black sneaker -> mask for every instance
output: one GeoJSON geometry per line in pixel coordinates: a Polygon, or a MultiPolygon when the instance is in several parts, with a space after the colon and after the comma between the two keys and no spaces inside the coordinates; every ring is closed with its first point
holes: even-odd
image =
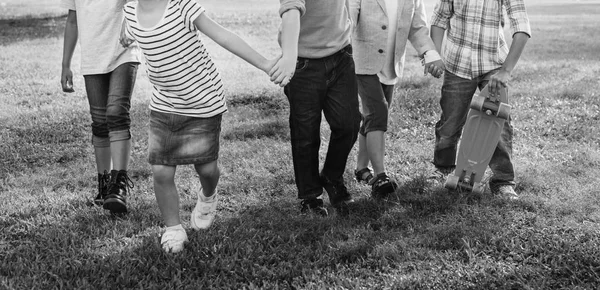
{"type": "Polygon", "coordinates": [[[354,201],[343,182],[344,181],[338,181],[336,182],[329,179],[321,173],[320,177],[322,186],[327,191],[331,205],[342,214],[346,214],[348,210],[348,204],[354,201]]]}
{"type": "Polygon", "coordinates": [[[128,188],[131,189],[134,187],[133,183],[127,174],[127,170],[111,170],[111,178],[106,197],[105,196],[103,207],[104,209],[108,209],[112,213],[118,214],[119,213],[127,213],[126,197],[128,188]]]}
{"type": "Polygon", "coordinates": [[[105,170],[103,174],[98,173],[98,193],[94,200],[94,204],[98,205],[99,206],[103,205],[105,197],[106,197],[111,177],[109,173],[105,170]]]}
{"type": "Polygon", "coordinates": [[[315,198],[316,199],[306,199],[302,201],[301,202],[301,211],[302,213],[306,213],[310,211],[319,215],[324,216],[328,216],[328,212],[326,208],[325,208],[323,204],[323,200],[315,198]]]}
{"type": "Polygon", "coordinates": [[[390,179],[385,172],[379,174],[375,177],[372,185],[372,189],[371,194],[373,198],[379,199],[388,197],[392,193],[396,190],[398,186],[396,182],[390,179]]]}

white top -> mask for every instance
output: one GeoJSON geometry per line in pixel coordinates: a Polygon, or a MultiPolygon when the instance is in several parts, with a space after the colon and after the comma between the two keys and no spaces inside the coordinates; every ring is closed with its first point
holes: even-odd
{"type": "Polygon", "coordinates": [[[111,72],[120,65],[127,62],[139,62],[138,51],[136,45],[126,49],[119,43],[119,37],[123,19],[123,5],[129,0],[61,0],[61,7],[70,10],[75,10],[77,17],[78,35],[79,43],[81,47],[81,72],[83,75],[102,74],[111,72]]]}
{"type": "Polygon", "coordinates": [[[395,66],[395,51],[396,37],[398,25],[398,0],[385,0],[386,7],[386,11],[388,18],[388,35],[386,47],[387,51],[385,61],[382,70],[378,75],[380,82],[387,85],[392,85],[398,82],[398,78],[395,66]]]}
{"type": "Polygon", "coordinates": [[[224,97],[223,86],[220,75],[199,37],[197,28],[193,22],[205,11],[195,0],[170,0],[161,19],[154,27],[143,27],[139,24],[137,14],[137,1],[127,3],[124,8],[126,21],[127,36],[136,41],[141,49],[147,64],[148,76],[153,86],[153,94],[150,105],[151,110],[188,116],[206,118],[221,114],[227,111],[224,97]]]}

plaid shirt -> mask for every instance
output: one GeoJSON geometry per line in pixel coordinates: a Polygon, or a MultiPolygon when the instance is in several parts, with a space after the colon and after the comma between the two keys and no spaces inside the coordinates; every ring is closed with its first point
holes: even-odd
{"type": "Polygon", "coordinates": [[[450,72],[462,78],[471,79],[482,75],[502,66],[508,54],[509,49],[504,37],[503,28],[503,15],[501,7],[505,7],[510,23],[512,35],[518,32],[523,32],[531,36],[529,21],[525,7],[524,0],[439,0],[434,9],[431,25],[446,29],[446,40],[443,44],[442,50],[446,68],[450,72]]]}

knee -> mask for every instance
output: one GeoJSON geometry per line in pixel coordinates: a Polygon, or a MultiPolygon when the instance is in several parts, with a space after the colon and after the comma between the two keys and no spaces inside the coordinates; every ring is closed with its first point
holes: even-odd
{"type": "Polygon", "coordinates": [[[129,105],[125,104],[121,104],[117,103],[118,104],[109,104],[106,109],[106,122],[108,127],[111,131],[115,130],[120,130],[129,129],[131,123],[129,109],[129,105]]]}
{"type": "Polygon", "coordinates": [[[206,178],[218,179],[220,176],[220,170],[217,164],[217,160],[212,162],[204,164],[199,164],[195,165],[195,168],[197,172],[201,177],[206,178]]]}
{"type": "Polygon", "coordinates": [[[173,182],[174,178],[173,170],[165,166],[160,166],[154,165],[152,168],[154,183],[157,184],[164,184],[169,182],[173,182]]]}

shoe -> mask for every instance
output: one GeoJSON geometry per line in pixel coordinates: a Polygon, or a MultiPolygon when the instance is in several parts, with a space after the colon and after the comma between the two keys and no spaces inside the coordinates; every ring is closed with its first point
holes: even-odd
{"type": "Polygon", "coordinates": [[[94,200],[94,204],[99,205],[97,206],[102,206],[108,190],[108,186],[110,182],[110,174],[105,170],[103,174],[98,173],[98,193],[94,200]]]}
{"type": "Polygon", "coordinates": [[[188,242],[188,238],[185,229],[177,229],[175,230],[166,230],[163,234],[161,240],[161,245],[164,251],[168,253],[177,253],[182,251],[184,247],[184,243],[188,242]]]}
{"type": "Polygon", "coordinates": [[[359,170],[355,170],[355,178],[357,182],[362,183],[369,184],[369,183],[373,177],[373,174],[370,168],[366,167],[364,168],[359,170]]]}
{"type": "Polygon", "coordinates": [[[197,203],[193,210],[191,214],[191,225],[194,230],[208,229],[215,219],[218,202],[218,196],[215,190],[215,193],[209,197],[206,197],[201,194],[198,198],[197,203]]]}
{"type": "Polygon", "coordinates": [[[384,198],[388,197],[388,195],[394,192],[398,187],[397,183],[389,178],[385,172],[377,175],[374,180],[372,184],[372,189],[371,193],[372,197],[377,199],[384,198]]]}
{"type": "Polygon", "coordinates": [[[354,201],[343,182],[344,181],[339,181],[335,182],[331,180],[322,174],[320,174],[321,183],[323,187],[327,191],[331,205],[342,214],[346,214],[348,210],[348,204],[354,202],[354,201]]]}
{"type": "Polygon", "coordinates": [[[499,185],[497,186],[490,186],[492,191],[492,194],[496,195],[504,199],[511,201],[517,200],[520,198],[517,194],[514,189],[514,186],[510,185],[499,185]]]}
{"type": "Polygon", "coordinates": [[[301,212],[303,213],[307,213],[310,211],[321,216],[328,216],[328,212],[326,208],[324,207],[322,199],[315,198],[313,199],[306,199],[302,201],[301,202],[301,212]]]}
{"type": "Polygon", "coordinates": [[[427,175],[427,180],[435,185],[444,186],[445,183],[449,175],[453,173],[454,169],[454,167],[436,167],[434,171],[428,176],[427,175]]]}
{"type": "Polygon", "coordinates": [[[110,182],[108,186],[107,194],[104,200],[103,208],[109,210],[114,214],[123,213],[127,213],[127,208],[126,199],[128,188],[131,189],[135,186],[132,181],[129,177],[126,170],[111,170],[111,178],[110,182]]]}

